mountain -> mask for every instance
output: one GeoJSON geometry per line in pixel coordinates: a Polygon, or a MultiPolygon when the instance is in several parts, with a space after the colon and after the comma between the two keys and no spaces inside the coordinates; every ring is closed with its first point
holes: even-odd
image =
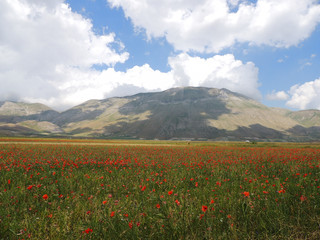
{"type": "Polygon", "coordinates": [[[26,103],[6,101],[4,102],[0,102],[0,136],[11,136],[30,135],[34,134],[36,135],[41,134],[62,133],[63,131],[58,126],[54,125],[51,121],[57,117],[58,117],[59,113],[48,107],[42,104],[36,103],[26,103]]]}
{"type": "MultiPolygon", "coordinates": [[[[60,113],[42,105],[10,103],[14,105],[13,110],[8,104],[5,111],[1,110],[3,105],[0,104],[0,123],[4,119],[11,119],[10,123],[24,128],[20,131],[24,132],[29,129],[32,134],[49,134],[80,137],[127,138],[159,139],[242,140],[248,139],[255,140],[292,141],[303,141],[320,140],[320,110],[293,111],[277,108],[270,108],[246,96],[224,89],[185,87],[171,89],[161,92],[136,94],[132,96],[111,98],[102,100],[91,100],[60,113]]],[[[17,133],[21,130],[17,129],[17,133]]]]}

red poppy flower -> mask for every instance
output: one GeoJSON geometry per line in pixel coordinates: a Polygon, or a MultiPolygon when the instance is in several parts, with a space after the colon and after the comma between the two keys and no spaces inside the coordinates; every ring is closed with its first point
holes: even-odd
{"type": "Polygon", "coordinates": [[[160,204],[158,204],[155,206],[159,209],[160,208],[160,204]]]}
{"type": "Polygon", "coordinates": [[[246,197],[249,197],[250,193],[246,191],[244,193],[243,191],[243,195],[246,197]]]}
{"type": "Polygon", "coordinates": [[[112,213],[111,211],[110,217],[114,217],[115,213],[114,210],[112,213]]]}
{"type": "Polygon", "coordinates": [[[101,203],[106,204],[108,202],[105,200],[101,203]]]}
{"type": "Polygon", "coordinates": [[[85,230],[82,232],[87,234],[89,233],[94,231],[93,230],[89,228],[85,230]]]}
{"type": "Polygon", "coordinates": [[[132,229],[133,225],[132,221],[128,223],[130,224],[129,225],[130,229],[132,229]]]}
{"type": "Polygon", "coordinates": [[[204,205],[202,207],[202,211],[205,212],[206,212],[208,207],[204,205]]]}
{"type": "Polygon", "coordinates": [[[45,200],[49,199],[48,198],[48,195],[46,194],[45,194],[41,197],[45,200]]]}
{"type": "Polygon", "coordinates": [[[307,200],[307,197],[302,195],[301,195],[300,199],[302,203],[303,202],[307,200]]]}
{"type": "Polygon", "coordinates": [[[167,193],[170,195],[174,194],[173,193],[173,191],[171,190],[167,193]]]}
{"type": "Polygon", "coordinates": [[[31,185],[26,188],[29,190],[30,190],[34,187],[31,185]]]}

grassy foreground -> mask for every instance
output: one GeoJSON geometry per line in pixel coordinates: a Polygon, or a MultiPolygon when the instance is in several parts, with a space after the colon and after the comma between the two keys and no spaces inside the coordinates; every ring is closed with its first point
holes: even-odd
{"type": "Polygon", "coordinates": [[[97,141],[87,145],[85,141],[73,142],[38,141],[38,144],[20,144],[16,140],[11,143],[0,144],[0,239],[188,239],[320,239],[320,149],[303,145],[260,145],[256,147],[251,145],[235,144],[229,146],[225,143],[212,145],[206,144],[191,145],[174,143],[143,145],[111,143],[104,145],[97,141]]]}

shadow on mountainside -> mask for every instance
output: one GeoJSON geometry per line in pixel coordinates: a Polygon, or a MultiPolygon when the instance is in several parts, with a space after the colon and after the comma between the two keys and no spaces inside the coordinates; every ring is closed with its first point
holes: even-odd
{"type": "Polygon", "coordinates": [[[0,122],[7,123],[16,123],[29,120],[42,121],[50,121],[52,122],[55,118],[59,116],[59,113],[55,111],[51,110],[47,110],[49,111],[44,111],[38,114],[34,114],[25,116],[20,116],[4,115],[0,115],[0,122]]]}
{"type": "Polygon", "coordinates": [[[233,131],[228,131],[228,135],[234,137],[238,139],[252,138],[259,139],[283,139],[286,135],[283,133],[279,131],[264,126],[259,124],[254,124],[247,127],[237,127],[239,128],[233,131]]]}
{"type": "Polygon", "coordinates": [[[298,125],[297,125],[292,128],[288,129],[287,131],[293,135],[299,137],[307,137],[311,139],[320,139],[320,126],[317,126],[306,128],[302,126],[298,125]]]}
{"type": "Polygon", "coordinates": [[[55,125],[56,124],[61,127],[65,126],[69,123],[82,121],[85,120],[93,120],[97,117],[101,115],[103,112],[103,110],[96,110],[92,111],[84,112],[80,109],[70,109],[62,113],[52,121],[55,125]]]}
{"type": "Polygon", "coordinates": [[[239,127],[233,131],[218,129],[209,125],[209,120],[213,119],[216,120],[223,114],[237,114],[228,109],[226,105],[225,95],[219,90],[210,93],[207,88],[184,88],[180,89],[174,89],[159,93],[153,93],[139,94],[132,96],[132,100],[120,108],[119,112],[127,117],[146,113],[147,120],[127,121],[126,118],[116,124],[105,127],[105,136],[116,137],[126,137],[152,139],[221,139],[226,138],[242,140],[249,138],[260,139],[282,139],[286,138],[286,134],[276,130],[258,124],[254,124],[247,127],[239,127]]]}
{"type": "Polygon", "coordinates": [[[116,124],[105,127],[105,135],[112,135],[120,137],[127,136],[150,139],[158,138],[159,139],[184,138],[208,138],[210,139],[225,135],[225,131],[207,125],[209,119],[216,119],[223,114],[228,114],[230,111],[219,94],[215,95],[209,93],[208,89],[204,88],[182,88],[158,93],[146,93],[133,96],[131,101],[120,108],[119,112],[123,115],[128,116],[143,114],[147,114],[147,119],[129,122],[124,119],[116,124]]]}

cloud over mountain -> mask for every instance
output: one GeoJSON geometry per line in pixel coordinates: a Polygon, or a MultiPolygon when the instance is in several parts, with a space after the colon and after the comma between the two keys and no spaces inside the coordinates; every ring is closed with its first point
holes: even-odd
{"type": "MultiPolygon", "coordinates": [[[[214,54],[237,43],[262,44],[278,47],[288,47],[299,43],[308,37],[320,21],[320,6],[318,1],[310,0],[261,0],[255,1],[233,0],[224,0],[150,1],[108,0],[111,7],[121,7],[126,15],[138,29],[143,29],[149,37],[163,37],[175,47],[167,61],[168,71],[157,69],[147,62],[118,70],[114,65],[126,63],[130,56],[128,50],[113,32],[98,34],[91,20],[76,12],[63,0],[44,1],[40,0],[2,0],[0,6],[0,100],[18,100],[30,102],[40,102],[59,110],[65,109],[90,99],[102,99],[108,97],[163,90],[174,87],[187,86],[199,86],[229,89],[257,99],[261,98],[258,66],[249,60],[238,60],[232,53],[217,55],[214,54]],[[205,57],[195,54],[196,51],[210,53],[205,57]]],[[[288,106],[300,108],[312,107],[320,108],[317,104],[319,94],[316,80],[305,85],[301,84],[290,89],[288,106]],[[317,95],[310,95],[311,87],[317,95]]]]}
{"type": "Polygon", "coordinates": [[[122,44],[116,41],[114,33],[98,35],[93,31],[92,23],[87,19],[72,11],[70,7],[61,0],[51,1],[20,1],[1,1],[0,6],[0,32],[0,71],[1,95],[3,100],[20,100],[34,102],[41,102],[55,108],[62,109],[78,104],[89,99],[101,99],[108,96],[133,94],[138,92],[162,90],[177,86],[194,86],[225,87],[255,97],[259,97],[257,70],[253,63],[243,63],[235,59],[233,55],[216,56],[211,58],[192,57],[185,53],[170,57],[168,61],[171,69],[169,72],[162,72],[152,68],[147,64],[130,68],[125,71],[117,71],[112,67],[117,63],[123,63],[129,58],[129,52],[115,50],[114,43],[120,48],[122,44]],[[93,67],[97,65],[103,65],[108,66],[100,71],[93,67]]]}
{"type": "Polygon", "coordinates": [[[286,104],[290,107],[301,109],[319,109],[320,111],[320,78],[313,81],[307,82],[301,85],[295,85],[291,87],[289,92],[290,96],[290,98],[287,102],[286,104]]]}

